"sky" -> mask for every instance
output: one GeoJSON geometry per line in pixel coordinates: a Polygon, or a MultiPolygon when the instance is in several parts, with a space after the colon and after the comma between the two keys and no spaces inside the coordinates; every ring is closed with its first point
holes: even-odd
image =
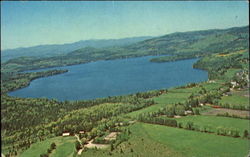
{"type": "Polygon", "coordinates": [[[61,44],[75,42],[80,40],[99,39],[116,39],[128,37],[145,36],[158,36],[176,32],[181,32],[197,30],[218,29],[249,25],[249,16],[248,12],[249,8],[247,1],[192,1],[135,1],[78,1],[35,1],[31,2],[25,1],[1,1],[1,50],[22,47],[27,47],[46,44],[61,44]]]}

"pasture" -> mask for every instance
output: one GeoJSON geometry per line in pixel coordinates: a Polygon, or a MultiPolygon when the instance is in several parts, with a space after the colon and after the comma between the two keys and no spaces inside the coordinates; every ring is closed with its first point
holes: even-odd
{"type": "Polygon", "coordinates": [[[231,96],[223,96],[219,102],[219,103],[224,104],[228,104],[234,106],[241,105],[247,107],[249,107],[249,97],[238,95],[234,94],[231,96]]]}
{"type": "Polygon", "coordinates": [[[165,94],[163,94],[157,97],[154,97],[153,99],[156,103],[156,104],[142,109],[137,111],[132,112],[127,114],[126,115],[130,117],[135,117],[142,113],[154,112],[155,111],[159,110],[159,109],[167,106],[167,105],[176,103],[180,102],[184,102],[192,93],[187,91],[188,90],[180,89],[174,89],[165,94]],[[183,92],[183,90],[185,91],[187,92],[183,92]]]}
{"type": "Polygon", "coordinates": [[[196,125],[199,125],[197,126],[202,127],[208,126],[210,127],[212,131],[216,132],[216,128],[218,127],[233,128],[238,129],[240,133],[240,136],[242,136],[244,130],[248,130],[249,128],[249,120],[245,119],[239,119],[226,117],[212,116],[198,115],[194,115],[196,116],[185,116],[177,119],[176,118],[177,122],[181,122],[184,125],[182,126],[186,126],[187,122],[193,122],[195,126],[196,125]]]}
{"type": "Polygon", "coordinates": [[[74,142],[77,140],[75,139],[77,138],[69,136],[71,137],[56,137],[48,139],[44,141],[39,142],[32,144],[30,148],[24,151],[20,156],[21,157],[31,157],[40,156],[40,154],[46,153],[48,148],[50,148],[51,143],[54,142],[56,145],[56,149],[52,151],[53,152],[49,155],[52,157],[67,157],[72,155],[70,154],[73,154],[75,147],[74,142]]]}
{"type": "Polygon", "coordinates": [[[248,154],[249,146],[249,141],[245,139],[228,137],[211,134],[203,133],[181,129],[163,126],[159,125],[145,124],[138,124],[134,128],[133,132],[146,132],[142,136],[146,134],[147,136],[144,138],[149,138],[155,141],[165,145],[171,150],[176,151],[180,153],[186,157],[244,157],[248,154]]]}

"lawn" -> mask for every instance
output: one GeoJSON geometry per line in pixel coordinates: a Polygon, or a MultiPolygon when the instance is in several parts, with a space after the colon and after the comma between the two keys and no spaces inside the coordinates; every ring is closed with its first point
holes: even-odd
{"type": "Polygon", "coordinates": [[[52,154],[51,152],[51,157],[67,157],[71,154],[73,153],[74,149],[74,143],[76,139],[75,137],[53,137],[55,138],[51,138],[44,141],[38,142],[34,144],[32,144],[30,148],[24,151],[20,156],[21,157],[31,157],[40,156],[40,154],[46,153],[48,148],[50,148],[50,146],[52,142],[55,142],[56,146],[56,150],[53,150],[52,154]]]}
{"type": "Polygon", "coordinates": [[[206,126],[210,126],[212,130],[216,132],[216,128],[218,127],[233,128],[239,129],[241,137],[243,135],[243,131],[249,129],[249,120],[243,119],[239,119],[226,117],[210,116],[201,115],[197,115],[195,116],[187,116],[176,119],[178,123],[179,122],[182,122],[184,127],[185,126],[187,125],[185,124],[189,121],[193,122],[194,124],[199,126],[202,127],[206,126]]]}
{"type": "Polygon", "coordinates": [[[144,138],[150,138],[156,141],[165,145],[170,149],[178,152],[183,154],[183,156],[188,157],[244,157],[248,154],[249,146],[249,141],[244,139],[221,136],[216,135],[212,134],[203,133],[181,129],[168,127],[159,125],[145,124],[138,124],[131,130],[134,132],[143,132],[148,135],[144,138]]]}

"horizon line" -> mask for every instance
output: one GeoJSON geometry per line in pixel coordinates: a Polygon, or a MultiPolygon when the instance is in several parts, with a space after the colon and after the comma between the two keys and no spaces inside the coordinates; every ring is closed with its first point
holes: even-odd
{"type": "MultiPolygon", "coordinates": [[[[247,25],[237,26],[231,27],[219,28],[203,29],[196,30],[182,31],[178,31],[165,34],[153,36],[148,35],[140,36],[134,36],[118,38],[106,38],[92,39],[94,38],[86,39],[78,40],[73,42],[59,43],[55,44],[57,43],[48,44],[50,43],[46,44],[41,44],[30,46],[21,47],[11,48],[4,49],[0,48],[1,52],[3,51],[14,50],[20,49],[31,48],[41,46],[51,46],[55,45],[59,46],[60,45],[71,44],[76,43],[82,41],[92,41],[90,40],[94,41],[97,40],[95,41],[102,40],[118,40],[131,38],[148,37],[153,37],[151,38],[159,37],[172,34],[177,33],[193,32],[198,31],[219,30],[235,28],[244,27],[248,26],[249,28],[249,24],[247,25]]],[[[1,39],[2,41],[2,36],[1,39]]]]}

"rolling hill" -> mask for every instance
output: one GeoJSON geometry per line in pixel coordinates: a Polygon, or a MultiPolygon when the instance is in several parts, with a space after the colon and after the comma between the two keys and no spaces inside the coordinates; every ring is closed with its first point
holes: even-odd
{"type": "MultiPolygon", "coordinates": [[[[216,53],[228,53],[234,51],[244,50],[248,49],[249,45],[248,41],[249,37],[249,29],[248,25],[243,27],[237,27],[226,29],[219,30],[217,29],[211,30],[197,31],[178,33],[174,33],[159,37],[153,38],[127,45],[119,46],[115,46],[102,48],[86,47],[79,49],[73,51],[66,54],[57,55],[52,57],[41,58],[37,57],[22,57],[11,59],[6,62],[2,65],[2,72],[15,71],[20,71],[38,69],[50,67],[64,66],[69,65],[86,63],[91,61],[116,59],[120,58],[135,57],[150,55],[175,55],[179,58],[193,58],[199,56],[204,56],[216,53]]],[[[168,59],[160,57],[158,60],[164,60],[168,61],[168,59]]]]}
{"type": "Polygon", "coordinates": [[[102,48],[112,46],[121,46],[130,44],[148,39],[153,37],[148,36],[145,36],[141,37],[136,37],[117,39],[110,39],[90,40],[82,40],[77,42],[64,44],[44,45],[40,45],[31,47],[23,48],[12,49],[4,50],[1,53],[1,57],[2,61],[6,61],[13,58],[26,56],[31,57],[29,56],[38,57],[50,57],[56,55],[61,55],[81,48],[91,46],[89,47],[102,48]]]}

